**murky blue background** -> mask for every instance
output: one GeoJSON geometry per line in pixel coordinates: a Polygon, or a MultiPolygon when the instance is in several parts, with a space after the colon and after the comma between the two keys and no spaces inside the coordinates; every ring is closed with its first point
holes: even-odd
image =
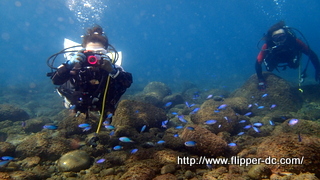
{"type": "MultiPolygon", "coordinates": [[[[52,84],[46,73],[50,71],[45,62],[49,56],[63,49],[64,37],[80,42],[84,29],[95,23],[102,26],[109,38],[110,43],[123,53],[124,58],[123,67],[134,75],[134,83],[131,89],[138,89],[152,81],[160,81],[165,83],[174,90],[178,91],[182,84],[188,81],[197,85],[202,88],[224,88],[231,90],[241,86],[251,75],[255,73],[254,64],[258,52],[257,43],[270,26],[284,19],[288,25],[297,28],[304,34],[313,50],[320,56],[320,1],[314,0],[204,0],[197,1],[187,0],[115,0],[111,1],[105,0],[80,0],[76,1],[68,0],[0,0],[0,7],[0,45],[1,49],[0,82],[1,87],[16,86],[43,86],[43,84],[52,84]],[[88,18],[87,22],[80,18],[88,18]]],[[[297,84],[298,71],[286,70],[279,75],[297,84]]],[[[313,68],[310,63],[308,71],[309,77],[306,83],[315,83],[313,68]]],[[[62,56],[58,61],[63,62],[62,56]]]]}

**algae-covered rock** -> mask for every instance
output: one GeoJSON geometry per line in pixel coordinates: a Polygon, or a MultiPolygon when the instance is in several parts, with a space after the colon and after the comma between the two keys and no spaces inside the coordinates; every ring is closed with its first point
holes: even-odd
{"type": "Polygon", "coordinates": [[[266,80],[267,87],[265,91],[259,91],[257,87],[258,85],[258,80],[256,75],[252,75],[241,88],[238,89],[231,94],[230,97],[245,97],[248,101],[248,103],[253,104],[257,104],[260,106],[266,107],[262,109],[254,108],[253,107],[251,111],[255,114],[263,115],[270,112],[270,106],[274,104],[277,105],[276,109],[285,112],[295,112],[302,107],[302,102],[300,93],[297,88],[292,87],[288,82],[272,73],[263,73],[266,80]]]}
{"type": "Polygon", "coordinates": [[[67,152],[71,149],[70,144],[70,143],[67,139],[58,137],[52,138],[51,139],[50,134],[51,133],[43,131],[45,132],[40,132],[29,136],[27,137],[16,147],[15,152],[18,157],[23,158],[35,156],[38,156],[45,160],[55,160],[59,158],[63,153],[67,152]]]}
{"type": "Polygon", "coordinates": [[[272,173],[269,167],[264,164],[256,164],[258,165],[253,165],[248,172],[248,176],[252,178],[253,179],[259,180],[261,179],[265,179],[270,177],[272,173]]]}
{"type": "Polygon", "coordinates": [[[269,158],[267,157],[276,158],[279,162],[280,158],[287,158],[288,160],[286,164],[268,165],[272,170],[290,172],[298,174],[301,172],[308,172],[315,173],[318,177],[320,174],[319,166],[320,162],[320,154],[317,152],[320,148],[320,142],[319,138],[312,136],[302,135],[302,139],[303,140],[299,141],[298,134],[287,133],[278,134],[270,137],[266,137],[264,141],[258,146],[257,150],[256,157],[263,158],[269,158]]]}
{"type": "Polygon", "coordinates": [[[217,107],[225,103],[215,101],[211,99],[206,101],[201,105],[201,106],[199,111],[195,114],[191,116],[191,120],[196,124],[200,124],[204,125],[205,121],[210,120],[214,120],[218,121],[214,124],[209,125],[205,125],[207,129],[208,129],[212,132],[216,133],[224,131],[231,132],[234,130],[234,126],[238,124],[238,116],[237,116],[235,111],[227,104],[226,108],[220,109],[219,112],[215,112],[216,109],[217,111],[217,107]]]}
{"type": "Polygon", "coordinates": [[[8,142],[0,142],[0,156],[12,156],[14,155],[15,147],[14,145],[8,142]]]}
{"type": "Polygon", "coordinates": [[[172,93],[171,92],[171,91],[169,87],[163,83],[161,82],[151,82],[144,88],[143,93],[145,94],[153,96],[160,100],[161,100],[166,96],[172,93]]]}
{"type": "Polygon", "coordinates": [[[218,136],[206,129],[199,126],[191,126],[194,127],[194,130],[190,130],[187,128],[185,128],[181,135],[181,138],[185,141],[195,141],[196,145],[193,147],[188,147],[188,150],[199,155],[206,155],[212,157],[223,156],[225,153],[227,149],[227,143],[218,136]]]}
{"type": "Polygon", "coordinates": [[[17,121],[22,121],[30,118],[27,112],[22,109],[19,108],[15,106],[7,104],[0,104],[0,121],[6,120],[17,121]]]}
{"type": "Polygon", "coordinates": [[[161,122],[165,120],[166,120],[166,114],[164,110],[160,108],[158,108],[150,104],[148,104],[136,101],[128,100],[124,100],[119,103],[119,104],[113,118],[112,125],[116,126],[125,126],[125,125],[133,127],[137,129],[137,131],[140,131],[141,127],[145,125],[149,128],[156,127],[161,127],[161,122]]]}
{"type": "Polygon", "coordinates": [[[163,99],[167,96],[171,94],[171,91],[169,87],[163,83],[161,82],[150,82],[146,87],[145,85],[143,92],[136,94],[133,98],[133,100],[146,103],[151,104],[158,107],[163,107],[163,99]]]}
{"type": "Polygon", "coordinates": [[[59,170],[64,172],[71,171],[76,172],[89,168],[91,163],[90,157],[85,151],[79,150],[75,150],[70,152],[69,152],[60,157],[60,158],[58,161],[58,168],[59,170]]]}

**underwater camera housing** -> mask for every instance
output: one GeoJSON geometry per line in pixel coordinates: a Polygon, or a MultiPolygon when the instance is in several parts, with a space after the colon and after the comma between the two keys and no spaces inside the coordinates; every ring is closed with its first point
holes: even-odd
{"type": "Polygon", "coordinates": [[[84,66],[98,66],[102,64],[102,60],[103,60],[101,56],[103,54],[95,53],[97,52],[88,51],[84,51],[84,55],[86,56],[86,61],[84,62],[84,66]]]}

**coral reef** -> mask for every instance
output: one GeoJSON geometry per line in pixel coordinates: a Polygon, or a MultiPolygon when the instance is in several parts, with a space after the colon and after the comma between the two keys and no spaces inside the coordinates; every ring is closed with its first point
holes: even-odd
{"type": "MultiPolygon", "coordinates": [[[[110,127],[101,127],[100,131],[96,132],[100,120],[98,112],[90,112],[88,118],[83,114],[77,116],[69,110],[61,110],[58,114],[56,108],[48,112],[35,102],[25,103],[23,107],[13,106],[9,104],[1,105],[0,112],[3,116],[0,122],[0,179],[46,179],[50,180],[79,179],[152,179],[156,180],[197,179],[233,179],[237,180],[252,179],[318,179],[320,175],[319,167],[320,161],[320,156],[317,152],[320,148],[320,126],[317,110],[320,105],[320,101],[312,87],[306,87],[306,92],[311,94],[297,94],[296,88],[292,86],[287,82],[271,73],[266,73],[268,87],[266,92],[261,92],[256,89],[256,75],[251,76],[242,87],[230,93],[224,90],[214,88],[203,90],[192,84],[185,84],[183,92],[173,93],[166,84],[159,82],[151,82],[140,92],[126,96],[119,103],[114,115],[106,120],[112,121],[110,127]],[[238,163],[230,164],[232,158],[244,159],[287,158],[301,162],[281,164],[260,163],[243,165],[238,163]],[[219,160],[220,164],[212,161],[195,161],[204,158],[208,160],[219,160]],[[32,112],[38,115],[25,115],[32,112]],[[221,160],[230,160],[224,164],[221,160]],[[81,128],[89,125],[88,129],[81,128]]],[[[56,98],[46,94],[45,97],[56,98]]]]}

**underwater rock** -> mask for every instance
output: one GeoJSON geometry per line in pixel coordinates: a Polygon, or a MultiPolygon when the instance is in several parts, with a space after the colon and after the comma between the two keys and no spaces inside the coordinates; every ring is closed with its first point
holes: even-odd
{"type": "Polygon", "coordinates": [[[292,133],[297,134],[299,133],[302,139],[305,136],[315,136],[320,137],[320,123],[318,122],[307,120],[302,119],[298,119],[298,123],[292,126],[289,125],[289,121],[294,118],[291,118],[287,120],[280,125],[279,130],[273,133],[275,136],[277,133],[281,133],[280,134],[284,132],[287,133],[292,133]]]}
{"type": "Polygon", "coordinates": [[[40,133],[33,134],[29,136],[28,136],[16,147],[15,152],[18,157],[23,158],[29,157],[38,156],[43,160],[54,160],[58,159],[61,155],[62,154],[68,152],[70,149],[70,143],[67,139],[63,138],[56,137],[54,138],[51,137],[50,132],[38,132],[40,133]]]}
{"type": "Polygon", "coordinates": [[[0,104],[0,121],[6,120],[17,121],[21,121],[29,119],[29,116],[26,111],[23,110],[18,107],[8,104],[0,104]]]}
{"type": "Polygon", "coordinates": [[[249,169],[248,174],[248,176],[252,178],[253,179],[259,180],[262,179],[266,179],[270,177],[272,173],[269,167],[264,164],[259,164],[257,165],[251,165],[253,166],[249,169]]]}
{"type": "Polygon", "coordinates": [[[21,166],[25,168],[28,168],[33,167],[37,165],[39,165],[41,158],[37,156],[33,156],[35,157],[28,157],[22,160],[21,162],[21,166]]]}
{"type": "Polygon", "coordinates": [[[163,105],[169,102],[170,102],[173,104],[169,107],[172,107],[178,104],[184,104],[184,100],[181,94],[179,93],[174,93],[176,94],[169,95],[164,98],[163,99],[163,105]]]}
{"type": "Polygon", "coordinates": [[[0,142],[0,157],[3,156],[12,156],[14,155],[15,147],[13,144],[6,142],[0,142]]]}
{"type": "Polygon", "coordinates": [[[168,173],[169,174],[165,174],[157,176],[152,180],[177,180],[178,179],[175,175],[168,173]]]}
{"type": "Polygon", "coordinates": [[[90,161],[90,157],[85,151],[79,150],[75,150],[67,153],[60,157],[60,158],[57,163],[58,169],[63,172],[71,171],[76,172],[89,168],[91,163],[90,161]]]}
{"type": "Polygon", "coordinates": [[[164,98],[172,93],[171,92],[170,88],[163,83],[161,82],[151,82],[144,88],[143,92],[137,94],[131,99],[141,102],[151,104],[158,107],[163,107],[163,98],[164,98]]]}
{"type": "Polygon", "coordinates": [[[28,171],[14,171],[9,173],[11,178],[11,179],[16,180],[34,180],[39,179],[37,175],[35,173],[28,171]]]}
{"type": "Polygon", "coordinates": [[[219,110],[219,112],[214,112],[222,103],[211,99],[206,101],[201,105],[201,106],[199,111],[195,114],[191,115],[191,120],[196,124],[200,124],[205,127],[212,132],[216,133],[224,131],[226,131],[230,133],[234,130],[234,126],[238,124],[238,117],[233,109],[227,105],[227,107],[223,109],[219,110]],[[208,120],[216,120],[216,123],[209,125],[205,125],[205,121],[207,121],[208,120]]]}
{"type": "Polygon", "coordinates": [[[257,87],[258,81],[257,76],[253,75],[248,79],[244,85],[232,93],[229,97],[245,97],[248,101],[249,104],[258,104],[259,106],[263,106],[266,108],[260,109],[256,108],[252,108],[251,111],[255,114],[260,115],[264,115],[270,112],[270,106],[276,103],[276,109],[285,112],[295,112],[302,107],[302,101],[300,93],[297,88],[292,87],[288,82],[272,73],[264,72],[263,74],[266,80],[267,87],[266,91],[259,91],[257,87]]]}
{"type": "Polygon", "coordinates": [[[195,141],[196,145],[192,147],[187,147],[188,150],[198,155],[206,155],[212,157],[214,157],[223,156],[227,150],[227,143],[218,136],[217,135],[202,127],[198,126],[191,126],[194,127],[194,130],[190,130],[187,128],[184,129],[181,135],[181,138],[185,141],[195,141]]]}
{"type": "Polygon", "coordinates": [[[121,176],[120,180],[130,180],[134,179],[145,180],[149,180],[154,178],[156,173],[154,169],[147,164],[136,164],[131,167],[121,176]]]}
{"type": "Polygon", "coordinates": [[[291,163],[272,165],[268,165],[271,170],[276,171],[281,171],[294,173],[298,174],[301,172],[309,172],[314,173],[318,176],[320,175],[320,171],[319,167],[320,161],[320,154],[317,152],[320,148],[320,140],[318,137],[305,135],[301,137],[303,141],[299,142],[298,134],[288,133],[277,133],[275,136],[265,137],[265,139],[257,148],[256,157],[263,158],[271,157],[280,160],[280,158],[287,158],[291,161],[296,161],[291,163]],[[300,161],[303,156],[303,162],[300,161]],[[293,157],[296,160],[292,160],[293,157]]]}
{"type": "Polygon", "coordinates": [[[161,100],[166,96],[171,94],[171,91],[169,87],[163,83],[161,82],[149,82],[151,83],[147,84],[143,90],[143,92],[144,94],[156,97],[156,99],[161,100]]]}
{"type": "Polygon", "coordinates": [[[119,104],[113,117],[113,120],[111,124],[115,126],[115,127],[120,126],[125,126],[125,125],[133,127],[139,132],[140,132],[142,126],[146,125],[148,128],[157,127],[161,127],[161,122],[165,120],[166,120],[166,114],[164,110],[160,108],[158,108],[150,104],[129,100],[124,100],[119,103],[119,104]]]}
{"type": "Polygon", "coordinates": [[[176,164],[168,164],[164,165],[161,169],[161,174],[174,173],[176,170],[176,164]]]}
{"type": "Polygon", "coordinates": [[[161,150],[154,153],[153,158],[159,165],[170,164],[176,164],[178,159],[178,156],[182,157],[183,155],[183,154],[177,151],[174,151],[170,149],[164,149],[166,150],[161,150]]]}
{"type": "Polygon", "coordinates": [[[90,130],[87,132],[95,131],[97,128],[99,121],[99,116],[94,113],[90,112],[89,114],[89,118],[86,118],[86,114],[82,113],[77,117],[74,116],[69,114],[69,115],[62,116],[61,119],[57,118],[59,117],[69,111],[70,110],[63,110],[59,116],[58,114],[56,118],[59,119],[59,122],[58,127],[62,130],[60,131],[65,133],[67,137],[69,137],[75,134],[84,134],[83,129],[78,127],[80,124],[87,123],[91,125],[91,130],[90,130]]]}
{"type": "Polygon", "coordinates": [[[52,123],[52,121],[48,118],[43,117],[39,117],[37,118],[29,119],[25,121],[25,125],[24,128],[25,132],[30,133],[34,133],[38,132],[42,130],[44,125],[47,124],[52,123]]]}
{"type": "Polygon", "coordinates": [[[316,174],[310,173],[301,173],[298,175],[294,175],[294,174],[286,176],[280,175],[278,175],[282,173],[281,171],[280,173],[274,174],[271,175],[270,180],[292,180],[290,179],[295,180],[320,180],[314,175],[316,174]]]}

